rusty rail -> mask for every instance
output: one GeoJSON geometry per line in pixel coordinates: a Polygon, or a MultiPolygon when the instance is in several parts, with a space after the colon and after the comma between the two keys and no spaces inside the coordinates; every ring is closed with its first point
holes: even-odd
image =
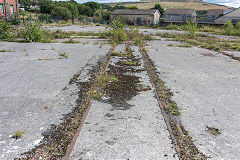
{"type": "Polygon", "coordinates": [[[181,155],[180,149],[177,143],[177,140],[174,134],[170,122],[171,124],[171,119],[173,120],[181,136],[183,136],[183,132],[180,125],[178,120],[172,115],[170,114],[169,116],[165,111],[163,105],[158,95],[156,85],[158,85],[159,84],[155,84],[149,68],[148,60],[145,54],[139,49],[140,52],[143,60],[144,61],[144,65],[147,71],[151,83],[153,88],[154,88],[154,92],[156,97],[163,116],[165,122],[167,126],[167,128],[170,134],[170,136],[172,140],[179,159],[182,160],[181,155]]]}
{"type": "MultiPolygon", "coordinates": [[[[75,144],[78,137],[85,121],[87,117],[87,115],[92,105],[93,101],[91,99],[90,101],[87,108],[84,112],[83,116],[81,120],[81,122],[78,128],[76,133],[75,133],[71,142],[68,147],[65,155],[63,159],[64,160],[68,160],[75,144]]],[[[115,48],[115,46],[113,46],[108,53],[108,56],[107,61],[103,70],[106,71],[108,69],[109,63],[111,59],[111,54],[115,48]]]]}

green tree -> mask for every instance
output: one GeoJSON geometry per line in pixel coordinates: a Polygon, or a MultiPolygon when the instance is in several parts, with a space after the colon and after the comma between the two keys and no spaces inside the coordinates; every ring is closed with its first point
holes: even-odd
{"type": "Polygon", "coordinates": [[[1,40],[5,40],[10,39],[8,38],[12,35],[10,35],[11,29],[11,27],[8,23],[4,22],[0,17],[0,38],[1,40]]]}
{"type": "Polygon", "coordinates": [[[50,14],[52,9],[53,9],[53,2],[52,4],[51,0],[41,0],[39,3],[40,8],[40,12],[44,14],[50,14]]]}
{"type": "Polygon", "coordinates": [[[25,10],[29,10],[31,5],[32,5],[32,4],[31,0],[19,0],[19,3],[22,4],[25,10]]]}
{"type": "Polygon", "coordinates": [[[51,17],[56,19],[60,18],[64,20],[67,20],[71,18],[72,16],[72,14],[67,8],[63,7],[54,7],[51,14],[51,17]]]}
{"type": "Polygon", "coordinates": [[[164,12],[164,9],[162,8],[160,4],[154,4],[156,5],[152,8],[150,9],[158,9],[161,14],[161,16],[164,12]]]}
{"type": "Polygon", "coordinates": [[[83,4],[79,4],[78,7],[79,14],[81,15],[90,16],[88,17],[93,16],[93,11],[90,7],[83,4]]]}
{"type": "Polygon", "coordinates": [[[97,10],[100,9],[101,5],[99,3],[95,2],[91,2],[93,1],[85,3],[83,4],[87,6],[88,6],[93,10],[92,14],[93,13],[97,10]]]}
{"type": "Polygon", "coordinates": [[[110,12],[109,11],[105,11],[100,9],[100,10],[95,11],[93,15],[93,16],[96,20],[103,21],[101,20],[108,21],[109,21],[110,17],[110,12]]]}
{"type": "Polygon", "coordinates": [[[79,4],[78,7],[78,11],[80,15],[85,15],[85,10],[86,6],[83,4],[79,4]]]}
{"type": "Polygon", "coordinates": [[[65,7],[66,8],[71,12],[72,16],[76,18],[77,16],[78,18],[79,14],[78,8],[76,3],[70,2],[59,2],[58,1],[57,6],[61,7],[65,7]]]}

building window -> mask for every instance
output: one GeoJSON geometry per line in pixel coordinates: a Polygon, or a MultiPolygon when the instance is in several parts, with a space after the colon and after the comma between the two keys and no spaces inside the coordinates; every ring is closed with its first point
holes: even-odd
{"type": "Polygon", "coordinates": [[[10,5],[10,10],[12,16],[14,12],[14,10],[13,5],[10,5]]]}
{"type": "Polygon", "coordinates": [[[4,14],[3,10],[4,12],[3,8],[3,4],[0,4],[0,14],[3,15],[4,14]]]}

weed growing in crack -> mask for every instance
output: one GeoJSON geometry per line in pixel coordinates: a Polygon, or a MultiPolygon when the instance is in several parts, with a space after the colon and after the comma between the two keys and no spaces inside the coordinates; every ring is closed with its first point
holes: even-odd
{"type": "Polygon", "coordinates": [[[12,138],[17,139],[21,138],[24,133],[23,131],[19,131],[17,130],[12,136],[12,138]]]}
{"type": "MultiPolygon", "coordinates": [[[[209,36],[205,37],[204,38],[200,36],[200,38],[197,33],[196,36],[197,37],[191,37],[185,34],[177,34],[164,33],[160,34],[156,34],[159,36],[167,38],[171,38],[173,40],[188,43],[189,45],[193,45],[199,47],[205,48],[211,50],[217,51],[218,52],[226,50],[234,50],[239,51],[240,49],[240,44],[238,41],[220,40],[214,37],[209,36]]],[[[182,46],[180,47],[184,47],[186,46],[182,46]]]]}
{"type": "Polygon", "coordinates": [[[180,44],[182,45],[178,45],[177,47],[189,48],[193,47],[191,45],[187,44],[180,44]]]}
{"type": "Polygon", "coordinates": [[[96,81],[96,85],[93,90],[92,88],[89,92],[92,98],[97,99],[101,98],[103,94],[103,90],[102,90],[104,86],[105,85],[110,82],[117,81],[118,81],[118,79],[115,75],[111,75],[109,74],[106,71],[102,72],[101,73],[98,77],[96,81]]]}
{"type": "Polygon", "coordinates": [[[122,57],[123,55],[123,53],[121,52],[113,52],[112,51],[111,56],[115,56],[122,57]]]}
{"type": "Polygon", "coordinates": [[[8,50],[2,49],[4,50],[0,50],[0,52],[15,52],[12,50],[8,50]]]}
{"type": "Polygon", "coordinates": [[[52,58],[40,58],[37,60],[55,60],[52,58]]]}
{"type": "Polygon", "coordinates": [[[166,110],[167,112],[177,116],[178,115],[180,115],[180,112],[178,107],[176,103],[172,101],[170,101],[166,106],[165,104],[166,110]]]}
{"type": "Polygon", "coordinates": [[[132,66],[136,66],[137,64],[137,62],[133,61],[124,61],[122,62],[126,65],[132,66]]]}
{"type": "Polygon", "coordinates": [[[60,53],[59,54],[60,57],[57,59],[62,59],[63,58],[68,59],[68,55],[64,52],[60,53]]]}

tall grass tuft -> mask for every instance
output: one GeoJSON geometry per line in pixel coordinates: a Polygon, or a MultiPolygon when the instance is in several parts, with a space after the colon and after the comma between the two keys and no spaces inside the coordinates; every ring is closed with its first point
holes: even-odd
{"type": "Polygon", "coordinates": [[[186,28],[187,34],[191,37],[196,37],[197,25],[197,23],[195,23],[188,21],[187,24],[186,28]]]}

